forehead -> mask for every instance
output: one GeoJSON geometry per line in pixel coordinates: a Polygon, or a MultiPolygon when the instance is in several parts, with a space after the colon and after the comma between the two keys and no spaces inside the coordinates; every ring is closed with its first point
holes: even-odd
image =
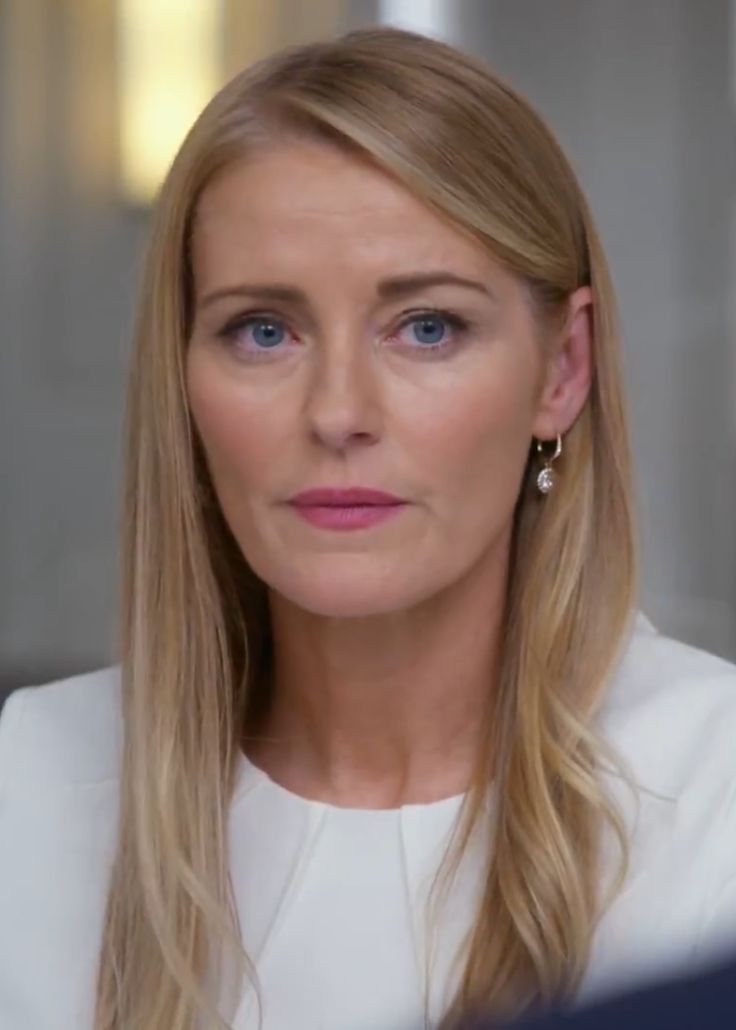
{"type": "Polygon", "coordinates": [[[337,269],[360,266],[368,271],[373,264],[381,265],[381,273],[426,265],[446,265],[476,276],[502,273],[483,246],[441,214],[433,210],[390,175],[367,160],[325,144],[300,142],[271,146],[230,165],[205,187],[197,208],[193,237],[195,275],[207,275],[235,263],[241,268],[256,268],[265,275],[276,264],[280,274],[296,273],[305,268],[328,265],[337,269]]]}

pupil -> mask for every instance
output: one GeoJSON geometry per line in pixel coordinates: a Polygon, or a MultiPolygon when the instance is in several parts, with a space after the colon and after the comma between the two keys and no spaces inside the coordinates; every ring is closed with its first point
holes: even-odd
{"type": "Polygon", "coordinates": [[[271,347],[279,343],[283,337],[283,330],[278,326],[273,323],[267,322],[256,323],[254,330],[254,338],[256,342],[267,347],[271,347]]]}
{"type": "Polygon", "coordinates": [[[427,318],[419,321],[416,325],[416,333],[417,337],[421,342],[430,343],[435,343],[440,341],[444,334],[444,328],[442,323],[439,319],[433,318],[427,318]]]}

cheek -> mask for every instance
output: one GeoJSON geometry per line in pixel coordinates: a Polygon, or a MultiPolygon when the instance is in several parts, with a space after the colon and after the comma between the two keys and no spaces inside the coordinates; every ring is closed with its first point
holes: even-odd
{"type": "Polygon", "coordinates": [[[191,413],[203,444],[214,486],[227,515],[247,500],[247,485],[256,487],[263,481],[267,468],[272,467],[280,445],[273,411],[255,391],[234,380],[232,374],[226,375],[204,354],[195,349],[190,352],[187,362],[187,387],[191,413]]]}
{"type": "Polygon", "coordinates": [[[512,516],[528,455],[534,411],[533,385],[528,376],[519,375],[489,376],[479,375],[470,378],[464,388],[455,388],[443,397],[435,396],[432,406],[412,421],[415,454],[426,474],[426,480],[437,489],[436,504],[456,533],[459,520],[469,532],[475,527],[502,527],[512,516]]]}

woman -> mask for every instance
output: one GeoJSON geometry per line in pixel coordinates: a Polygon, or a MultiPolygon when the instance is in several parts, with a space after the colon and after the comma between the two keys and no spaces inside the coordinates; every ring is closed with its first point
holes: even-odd
{"type": "Polygon", "coordinates": [[[375,29],[278,54],[235,79],[207,107],[180,149],[158,202],[137,330],[129,406],[121,667],[14,694],[0,724],[2,907],[0,990],[3,1026],[183,1030],[197,1026],[274,1029],[448,1026],[480,1007],[504,1018],[551,999],[587,996],[623,980],[699,960],[727,939],[735,908],[736,675],[725,662],[660,636],[637,611],[631,485],[612,289],[592,220],[569,165],[539,117],[483,66],[441,43],[397,30],[375,29]]]}

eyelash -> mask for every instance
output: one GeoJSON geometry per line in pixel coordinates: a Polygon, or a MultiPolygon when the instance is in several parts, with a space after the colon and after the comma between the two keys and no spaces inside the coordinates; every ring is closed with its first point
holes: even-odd
{"type": "MultiPolygon", "coordinates": [[[[391,335],[394,336],[411,324],[433,318],[443,321],[452,329],[452,336],[437,343],[412,346],[407,349],[424,353],[436,354],[447,352],[459,345],[460,339],[470,328],[470,323],[458,314],[444,309],[421,309],[409,313],[391,335]]],[[[285,321],[279,317],[264,311],[246,311],[231,319],[216,335],[235,348],[237,335],[249,327],[260,322],[273,323],[286,326],[285,321]]],[[[249,360],[267,360],[270,352],[268,348],[257,348],[247,351],[241,350],[241,353],[246,353],[249,360]]],[[[273,350],[279,349],[277,345],[273,350]]]]}

